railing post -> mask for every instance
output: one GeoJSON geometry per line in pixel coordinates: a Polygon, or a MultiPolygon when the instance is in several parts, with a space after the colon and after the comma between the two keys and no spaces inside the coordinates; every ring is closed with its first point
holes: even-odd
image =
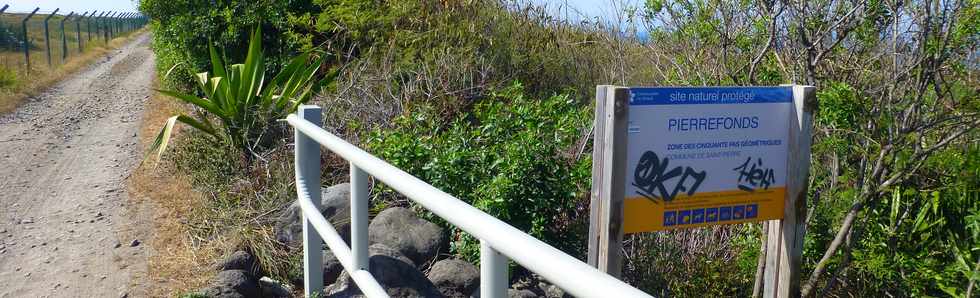
{"type": "MultiPolygon", "coordinates": [[[[303,182],[308,188],[309,196],[315,206],[319,209],[321,204],[320,177],[321,173],[320,168],[320,145],[298,130],[294,130],[295,150],[295,164],[297,176],[297,183],[303,182]]],[[[302,218],[303,222],[304,275],[304,292],[307,297],[322,294],[323,286],[322,266],[323,254],[323,240],[304,214],[302,218]]],[[[297,111],[297,116],[318,126],[321,126],[321,108],[313,105],[301,105],[297,111]]]]}
{"type": "Polygon", "coordinates": [[[351,247],[353,258],[353,267],[365,270],[369,270],[368,238],[369,206],[369,193],[368,174],[351,163],[350,168],[351,198],[351,213],[350,217],[351,237],[351,247]]]}
{"type": "Polygon", "coordinates": [[[480,298],[499,298],[508,297],[508,287],[509,283],[508,272],[508,261],[506,257],[492,248],[489,244],[481,240],[480,261],[481,276],[480,293],[480,298]]]}

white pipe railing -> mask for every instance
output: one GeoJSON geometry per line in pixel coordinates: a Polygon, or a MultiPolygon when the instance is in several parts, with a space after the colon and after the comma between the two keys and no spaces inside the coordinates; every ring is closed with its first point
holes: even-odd
{"type": "Polygon", "coordinates": [[[289,115],[286,120],[295,130],[295,157],[297,191],[304,222],[304,253],[305,293],[307,297],[320,294],[323,288],[321,237],[364,294],[369,297],[387,297],[388,295],[368,271],[368,245],[367,236],[368,214],[368,174],[445,220],[481,240],[481,297],[506,297],[508,287],[507,264],[508,258],[577,297],[650,297],[649,295],[578,260],[543,242],[385,162],[321,128],[321,109],[316,106],[302,105],[295,115],[289,115]],[[319,211],[320,191],[320,145],[350,162],[351,172],[351,246],[349,247],[319,211]]]}

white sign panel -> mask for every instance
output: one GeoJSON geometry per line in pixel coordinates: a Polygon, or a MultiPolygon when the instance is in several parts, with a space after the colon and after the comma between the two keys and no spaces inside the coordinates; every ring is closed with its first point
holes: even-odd
{"type": "Polygon", "coordinates": [[[765,220],[782,218],[787,168],[787,143],[793,98],[792,87],[685,87],[631,88],[628,120],[625,219],[624,229],[626,233],[765,220]]]}

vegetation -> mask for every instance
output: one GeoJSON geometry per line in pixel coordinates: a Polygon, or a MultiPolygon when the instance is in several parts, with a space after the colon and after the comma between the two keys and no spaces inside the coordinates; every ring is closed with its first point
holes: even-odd
{"type": "MultiPolygon", "coordinates": [[[[307,102],[332,76],[317,81],[314,77],[322,64],[322,57],[312,64],[306,65],[310,57],[307,53],[295,57],[276,75],[267,84],[265,80],[266,67],[261,47],[261,31],[257,29],[252,33],[248,53],[243,64],[232,64],[227,67],[213,46],[209,50],[213,71],[213,77],[206,72],[198,73],[196,77],[199,90],[204,98],[175,91],[158,90],[159,92],[193,105],[200,110],[196,116],[177,115],[168,119],[151,148],[158,150],[158,157],[162,155],[168,144],[174,124],[179,121],[208,134],[221,144],[237,148],[242,153],[261,151],[274,139],[281,136],[268,129],[273,121],[283,118],[297,109],[299,105],[307,102]],[[220,130],[212,124],[210,117],[216,118],[220,123],[220,130]]],[[[250,159],[253,154],[246,154],[246,159],[250,159]]]]}
{"type": "MultiPolygon", "coordinates": [[[[340,67],[335,88],[323,90],[313,101],[324,105],[326,127],[424,180],[575,255],[583,256],[583,224],[587,222],[592,91],[597,84],[642,85],[743,85],[810,84],[818,87],[801,287],[803,296],[973,296],[980,280],[980,154],[980,105],[977,54],[980,37],[980,4],[975,0],[938,2],[916,1],[647,1],[638,7],[625,6],[613,23],[556,19],[554,12],[534,5],[505,2],[319,0],[282,3],[227,1],[205,6],[141,1],[141,9],[152,18],[160,71],[205,68],[211,55],[202,47],[241,48],[242,35],[260,22],[273,49],[270,70],[288,67],[285,57],[313,49],[333,54],[326,62],[340,67]]],[[[665,296],[750,296],[758,290],[754,287],[762,233],[758,223],[627,236],[626,280],[650,292],[665,296]]],[[[201,187],[216,189],[212,202],[204,206],[216,211],[257,201],[245,216],[258,216],[292,199],[288,148],[276,141],[257,152],[252,168],[222,162],[228,150],[208,148],[197,133],[181,140],[173,160],[201,187]]],[[[251,250],[297,252],[246,233],[213,226],[199,237],[234,234],[251,250]]],[[[332,184],[346,180],[346,163],[328,155],[323,180],[332,184]]],[[[474,241],[454,230],[453,253],[473,258],[474,241]]],[[[374,190],[376,207],[409,204],[381,186],[374,190]]],[[[194,83],[190,76],[173,75],[171,84],[180,89],[194,83]]],[[[244,223],[253,231],[266,229],[269,223],[259,220],[244,223]]]]}
{"type": "MultiPolygon", "coordinates": [[[[523,86],[516,83],[475,102],[471,110],[450,120],[443,118],[430,107],[419,108],[416,112],[396,118],[391,129],[374,131],[367,141],[369,149],[383,159],[482,210],[568,252],[578,254],[585,240],[584,234],[568,233],[568,219],[573,216],[577,201],[588,191],[591,159],[580,157],[576,144],[582,134],[587,133],[589,111],[566,94],[540,99],[526,97],[523,86]]],[[[451,237],[453,252],[474,261],[479,260],[479,241],[455,228],[451,237]]],[[[380,202],[387,203],[396,198],[392,193],[389,198],[380,202]]]]}
{"type": "Polygon", "coordinates": [[[191,1],[145,0],[139,2],[139,11],[154,21],[150,25],[153,32],[153,44],[159,73],[173,73],[164,79],[166,85],[186,90],[194,88],[196,80],[193,75],[211,68],[209,47],[214,46],[224,50],[224,54],[229,60],[242,61],[247,53],[250,31],[261,26],[263,43],[268,51],[264,53],[268,59],[270,70],[276,70],[287,62],[295,52],[313,49],[310,15],[315,15],[318,10],[309,0],[287,1],[261,0],[253,1],[191,1]]]}

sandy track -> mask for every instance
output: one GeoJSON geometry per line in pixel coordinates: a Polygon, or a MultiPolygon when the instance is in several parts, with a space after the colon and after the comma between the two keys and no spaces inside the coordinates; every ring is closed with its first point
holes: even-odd
{"type": "Polygon", "coordinates": [[[149,248],[141,242],[148,238],[151,225],[150,207],[130,200],[125,188],[125,179],[141,159],[137,136],[143,105],[148,98],[154,73],[154,57],[148,46],[149,36],[145,34],[79,72],[29,100],[14,112],[0,116],[0,297],[101,297],[144,296],[144,286],[149,248]]]}

